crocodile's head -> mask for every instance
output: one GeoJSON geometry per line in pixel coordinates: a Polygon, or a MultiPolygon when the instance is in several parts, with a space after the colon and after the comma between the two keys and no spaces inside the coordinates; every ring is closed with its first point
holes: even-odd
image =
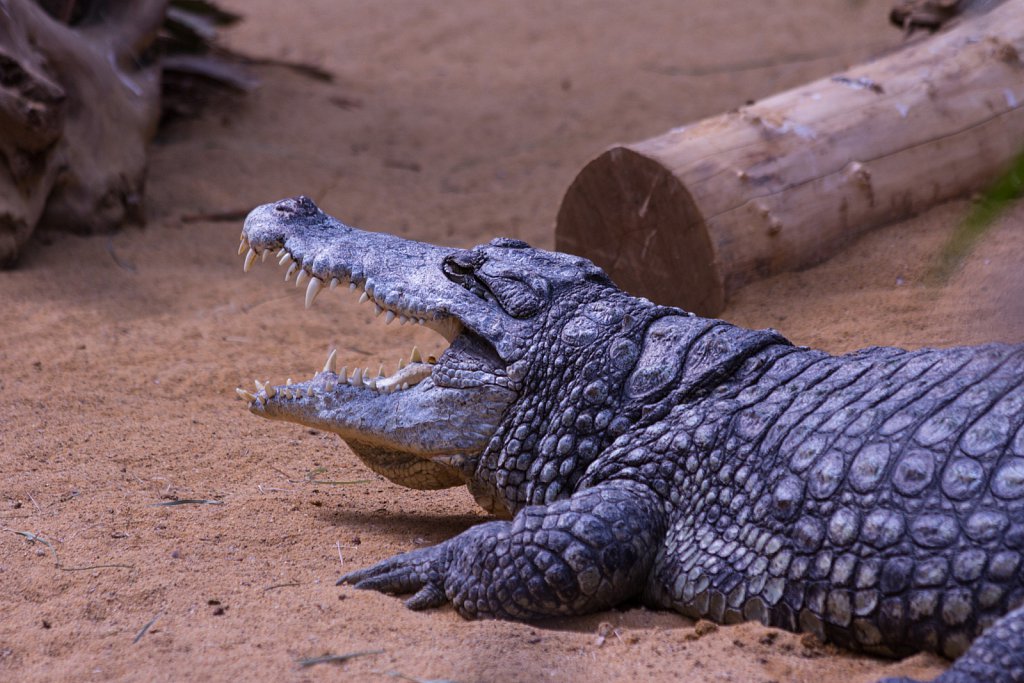
{"type": "Polygon", "coordinates": [[[509,406],[516,402],[531,363],[530,348],[562,291],[589,281],[600,286],[611,286],[604,272],[585,259],[534,249],[519,240],[498,239],[470,250],[446,248],[355,229],[322,212],[309,198],[300,197],[258,207],[246,218],[240,252],[245,254],[246,271],[261,256],[272,254],[291,273],[308,282],[307,308],[324,288],[345,287],[362,294],[388,323],[396,317],[427,326],[442,335],[450,345],[434,364],[417,357],[389,377],[368,377],[361,371],[339,370],[333,352],[323,370],[309,381],[287,385],[258,385],[255,393],[238,390],[255,415],[294,422],[339,434],[368,466],[396,482],[414,488],[441,488],[469,482],[478,457],[489,443],[509,406]]]}

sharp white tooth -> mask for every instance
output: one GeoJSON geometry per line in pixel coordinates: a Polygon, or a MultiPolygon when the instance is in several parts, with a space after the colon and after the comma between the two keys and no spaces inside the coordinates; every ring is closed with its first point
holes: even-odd
{"type": "Polygon", "coordinates": [[[306,392],[307,397],[313,397],[314,393],[314,391],[312,385],[308,385],[306,392]]]}
{"type": "Polygon", "coordinates": [[[296,278],[295,284],[297,288],[304,284],[309,277],[309,273],[304,269],[299,271],[299,272],[296,278]]]}
{"type": "Polygon", "coordinates": [[[305,306],[308,310],[314,302],[322,287],[322,282],[316,277],[310,279],[310,281],[306,291],[305,302],[305,306]]]}
{"type": "Polygon", "coordinates": [[[400,325],[404,325],[409,322],[409,318],[403,315],[400,315],[399,318],[400,325]]]}
{"type": "Polygon", "coordinates": [[[298,268],[298,264],[293,262],[289,267],[286,273],[284,280],[285,282],[289,281],[292,275],[298,268]]]}
{"type": "Polygon", "coordinates": [[[340,373],[338,373],[338,379],[340,383],[344,383],[348,381],[347,372],[347,366],[341,369],[340,373]]]}
{"type": "Polygon", "coordinates": [[[323,372],[329,372],[337,374],[337,354],[336,349],[332,349],[330,353],[324,366],[323,367],[323,372]]]}
{"type": "Polygon", "coordinates": [[[377,376],[378,379],[383,378],[385,377],[384,368],[384,366],[382,362],[379,367],[379,368],[377,376]]]}
{"type": "Polygon", "coordinates": [[[375,304],[375,317],[379,317],[384,311],[384,309],[378,305],[375,304]]]}
{"type": "Polygon", "coordinates": [[[236,394],[241,398],[249,402],[255,401],[256,396],[249,392],[241,388],[236,388],[236,394]]]}
{"type": "Polygon", "coordinates": [[[354,386],[362,386],[362,370],[358,367],[354,370],[349,382],[354,386]]]}
{"type": "Polygon", "coordinates": [[[260,404],[261,406],[265,406],[267,400],[264,396],[260,395],[256,395],[256,399],[260,404]]]}
{"type": "Polygon", "coordinates": [[[292,378],[288,377],[290,378],[287,378],[286,383],[287,386],[291,386],[293,383],[292,378]]]}
{"type": "Polygon", "coordinates": [[[410,387],[411,386],[407,383],[403,383],[401,387],[402,390],[408,390],[410,387]]]}
{"type": "Polygon", "coordinates": [[[325,383],[324,387],[326,392],[333,392],[333,391],[335,387],[335,382],[331,380],[327,380],[325,383]]]}
{"type": "Polygon", "coordinates": [[[410,358],[410,362],[417,363],[422,362],[422,357],[418,348],[418,347],[414,346],[410,358]]]}
{"type": "Polygon", "coordinates": [[[363,292],[359,299],[358,303],[361,304],[367,301],[369,301],[369,295],[365,292],[363,292]]]}
{"type": "Polygon", "coordinates": [[[396,318],[395,313],[389,310],[386,314],[385,319],[385,324],[389,324],[396,318]]]}
{"type": "Polygon", "coordinates": [[[289,252],[283,250],[283,254],[279,260],[279,266],[283,266],[292,262],[292,258],[289,252]]]}
{"type": "Polygon", "coordinates": [[[258,392],[263,391],[265,387],[265,385],[258,380],[254,380],[254,383],[258,392]]]}
{"type": "Polygon", "coordinates": [[[374,391],[377,391],[377,384],[376,380],[371,379],[365,381],[367,388],[368,388],[374,391]]]}
{"type": "Polygon", "coordinates": [[[243,238],[238,249],[238,255],[240,256],[246,252],[247,248],[249,248],[248,242],[243,238]]]}
{"type": "Polygon", "coordinates": [[[256,258],[257,255],[254,249],[250,248],[245,257],[243,272],[248,272],[256,258]]]}
{"type": "Polygon", "coordinates": [[[425,324],[425,320],[422,318],[417,318],[416,321],[417,324],[422,326],[423,325],[425,324]]]}
{"type": "Polygon", "coordinates": [[[338,285],[339,283],[338,278],[332,278],[329,283],[329,287],[331,290],[335,289],[338,285]]]}
{"type": "Polygon", "coordinates": [[[274,386],[270,385],[269,380],[265,385],[265,390],[267,398],[271,399],[278,393],[274,386]]]}
{"type": "Polygon", "coordinates": [[[403,357],[398,360],[398,369],[399,371],[405,367],[406,362],[403,357]]]}
{"type": "Polygon", "coordinates": [[[261,262],[265,262],[270,252],[268,248],[261,253],[261,262]]]}
{"type": "Polygon", "coordinates": [[[243,229],[240,234],[240,240],[242,241],[246,241],[246,238],[244,229],[243,229]]]}

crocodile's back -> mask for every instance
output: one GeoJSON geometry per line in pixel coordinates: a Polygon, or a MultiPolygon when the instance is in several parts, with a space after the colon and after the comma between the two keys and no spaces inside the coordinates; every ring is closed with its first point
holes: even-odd
{"type": "Polygon", "coordinates": [[[675,406],[666,417],[621,440],[592,468],[590,480],[631,477],[651,484],[666,500],[672,522],[648,589],[648,600],[689,614],[726,622],[750,619],[811,632],[848,646],[897,653],[923,648],[957,656],[983,628],[1024,600],[1024,572],[1021,564],[1024,536],[1024,347],[994,346],[910,352],[878,347],[839,357],[802,349],[772,348],[749,361],[736,378],[712,390],[705,397],[675,406]]]}

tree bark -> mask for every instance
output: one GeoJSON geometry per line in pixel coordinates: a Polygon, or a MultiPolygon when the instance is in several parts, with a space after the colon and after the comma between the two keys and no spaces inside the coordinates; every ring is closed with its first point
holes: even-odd
{"type": "Polygon", "coordinates": [[[558,213],[556,248],[590,257],[627,291],[710,316],[721,311],[732,291],[759,278],[821,262],[866,230],[916,214],[937,203],[978,190],[998,176],[1024,148],[1024,0],[1010,0],[989,13],[964,20],[949,30],[881,59],[639,143],[613,147],[588,164],[569,187],[558,213]]]}

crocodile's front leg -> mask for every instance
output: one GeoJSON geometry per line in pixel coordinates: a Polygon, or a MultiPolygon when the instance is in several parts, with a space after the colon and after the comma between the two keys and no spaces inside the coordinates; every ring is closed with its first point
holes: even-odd
{"type": "Polygon", "coordinates": [[[482,524],[436,546],[399,555],[371,567],[344,575],[338,582],[391,593],[416,593],[407,604],[415,609],[439,606],[449,599],[459,613],[468,618],[501,618],[527,620],[559,615],[580,614],[604,609],[641,593],[664,533],[664,513],[661,500],[647,486],[631,481],[610,481],[579,492],[567,499],[544,506],[530,506],[520,511],[512,522],[499,521],[482,524]]]}

